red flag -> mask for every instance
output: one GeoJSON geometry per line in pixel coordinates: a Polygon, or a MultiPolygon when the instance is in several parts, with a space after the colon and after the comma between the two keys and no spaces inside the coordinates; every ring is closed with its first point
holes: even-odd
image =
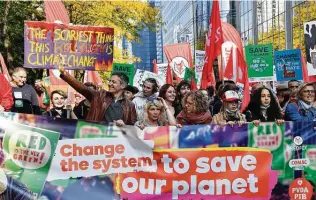
{"type": "Polygon", "coordinates": [[[158,74],[157,63],[155,58],[153,61],[153,73],[154,73],[158,74]]]}
{"type": "Polygon", "coordinates": [[[212,13],[210,19],[209,29],[205,47],[205,54],[203,71],[202,75],[201,88],[205,88],[211,85],[215,86],[216,83],[214,73],[213,67],[213,63],[217,56],[221,55],[221,46],[223,43],[223,38],[219,9],[219,4],[217,0],[213,2],[212,9],[212,13]]]}
{"type": "Polygon", "coordinates": [[[306,82],[316,82],[316,76],[308,76],[307,65],[307,61],[306,63],[305,56],[303,54],[302,49],[301,51],[301,59],[302,65],[303,81],[306,82]]]}
{"type": "Polygon", "coordinates": [[[53,23],[54,21],[58,20],[66,24],[69,24],[70,22],[69,15],[68,17],[67,11],[62,1],[60,0],[56,0],[52,1],[44,0],[45,13],[46,17],[46,21],[49,22],[53,23]]]}
{"type": "Polygon", "coordinates": [[[167,65],[166,80],[166,84],[172,84],[173,86],[173,79],[171,69],[169,64],[167,65]]]}
{"type": "Polygon", "coordinates": [[[241,52],[237,49],[237,68],[236,72],[234,72],[233,67],[233,59],[232,52],[229,59],[227,65],[224,75],[225,78],[235,81],[237,86],[242,87],[243,87],[243,95],[241,111],[244,111],[248,105],[250,101],[250,92],[249,88],[248,71],[247,65],[245,61],[244,57],[241,52]]]}
{"type": "Polygon", "coordinates": [[[191,48],[189,43],[178,43],[180,44],[175,44],[167,45],[163,47],[165,53],[169,64],[171,69],[175,75],[177,82],[180,82],[184,77],[186,68],[190,68],[191,69],[193,65],[192,63],[192,59],[191,48]]]}
{"type": "Polygon", "coordinates": [[[94,71],[92,71],[88,70],[90,71],[85,71],[84,82],[91,82],[95,84],[96,86],[100,85],[103,85],[103,82],[98,72],[94,71]]]}
{"type": "Polygon", "coordinates": [[[1,65],[0,67],[0,71],[5,77],[8,81],[9,82],[12,80],[10,75],[7,69],[7,67],[5,63],[4,59],[1,53],[0,54],[0,61],[1,65]]]}
{"type": "Polygon", "coordinates": [[[194,79],[194,77],[192,77],[190,82],[191,86],[191,89],[194,91],[198,90],[196,83],[194,79]]]}

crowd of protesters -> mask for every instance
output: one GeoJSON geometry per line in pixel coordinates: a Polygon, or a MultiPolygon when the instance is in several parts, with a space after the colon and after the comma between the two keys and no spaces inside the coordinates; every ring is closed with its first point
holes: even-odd
{"type": "Polygon", "coordinates": [[[288,81],[288,88],[278,88],[276,93],[261,83],[253,85],[251,91],[250,103],[245,110],[240,110],[242,102],[238,88],[232,80],[218,81],[215,87],[211,86],[206,89],[192,90],[190,82],[184,80],[176,85],[167,84],[160,86],[155,78],[149,78],[144,81],[142,88],[138,88],[128,85],[130,79],[123,73],[113,73],[108,83],[109,90],[99,89],[91,82],[81,83],[69,74],[62,67],[60,77],[85,98],[73,108],[67,104],[67,94],[60,90],[50,91],[49,87],[45,86],[41,80],[36,80],[33,86],[27,84],[27,73],[24,68],[18,67],[13,70],[11,83],[0,73],[0,111],[7,111],[30,114],[43,115],[60,118],[79,119],[106,124],[114,124],[118,126],[129,125],[135,125],[142,129],[148,126],[161,126],[172,125],[180,127],[184,125],[215,124],[223,126],[251,122],[258,126],[262,122],[275,122],[280,125],[285,121],[316,121],[315,83],[301,83],[296,80],[288,81]]]}

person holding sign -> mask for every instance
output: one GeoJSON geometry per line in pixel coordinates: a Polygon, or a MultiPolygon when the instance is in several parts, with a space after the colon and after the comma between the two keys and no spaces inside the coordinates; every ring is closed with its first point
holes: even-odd
{"type": "Polygon", "coordinates": [[[252,97],[251,102],[253,102],[253,107],[252,105],[249,111],[251,114],[251,121],[257,126],[262,122],[274,122],[274,120],[277,124],[281,124],[285,122],[282,118],[280,106],[279,106],[277,101],[272,92],[272,91],[265,87],[262,87],[255,91],[255,92],[252,97]]]}
{"type": "Polygon", "coordinates": [[[103,89],[99,90],[94,90],[84,85],[84,84],[77,80],[66,72],[64,64],[60,62],[59,66],[59,70],[61,74],[60,77],[78,92],[84,96],[91,104],[91,107],[88,113],[86,120],[94,122],[102,122],[107,125],[113,123],[118,126],[129,125],[134,125],[136,121],[136,114],[135,105],[124,97],[124,89],[127,85],[129,81],[127,76],[123,73],[119,72],[112,73],[111,79],[109,81],[109,90],[107,91],[103,89]]]}
{"type": "Polygon", "coordinates": [[[18,67],[13,70],[13,72],[12,76],[13,80],[11,83],[12,89],[13,87],[14,107],[10,110],[13,112],[29,114],[35,114],[40,115],[41,113],[37,96],[35,89],[30,85],[26,84],[27,76],[26,70],[22,67],[18,67]]]}
{"type": "Polygon", "coordinates": [[[6,111],[10,111],[10,110],[13,105],[12,88],[8,81],[7,81],[5,77],[1,72],[0,74],[0,108],[0,112],[6,111]]]}
{"type": "Polygon", "coordinates": [[[315,101],[315,88],[313,84],[311,83],[303,83],[299,88],[297,94],[298,100],[294,102],[288,104],[285,111],[285,119],[289,121],[306,121],[304,122],[311,121],[316,121],[316,108],[312,105],[315,101]]]}
{"type": "Polygon", "coordinates": [[[177,119],[177,123],[181,125],[195,125],[210,124],[212,120],[211,113],[210,113],[207,99],[205,99],[204,94],[200,91],[192,91],[185,95],[185,96],[183,100],[183,104],[184,108],[178,115],[176,119],[177,119]]]}
{"type": "Polygon", "coordinates": [[[136,122],[136,127],[137,125],[140,129],[144,129],[145,127],[168,126],[175,126],[176,124],[176,120],[174,117],[172,112],[164,99],[160,97],[157,97],[157,99],[153,99],[147,102],[144,107],[144,116],[142,121],[140,121],[136,122]]]}
{"type": "Polygon", "coordinates": [[[221,109],[221,111],[217,114],[213,116],[213,120],[212,123],[215,124],[222,126],[229,125],[233,126],[236,122],[240,125],[244,124],[246,121],[245,115],[242,114],[239,109],[239,104],[240,100],[239,96],[236,91],[231,90],[227,90],[222,96],[222,99],[223,103],[221,109]]]}

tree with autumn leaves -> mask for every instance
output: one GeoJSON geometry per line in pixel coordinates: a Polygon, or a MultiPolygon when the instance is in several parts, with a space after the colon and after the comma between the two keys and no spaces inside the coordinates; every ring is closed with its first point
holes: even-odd
{"type": "MultiPolygon", "coordinates": [[[[157,8],[153,8],[148,2],[140,1],[66,1],[64,2],[72,24],[81,25],[103,26],[115,28],[115,42],[119,43],[123,36],[131,41],[139,41],[139,31],[146,27],[153,31],[155,31],[158,25],[162,24],[161,17],[157,8]]],[[[0,51],[4,57],[9,69],[18,66],[23,66],[24,52],[24,20],[41,21],[45,20],[44,6],[42,1],[1,1],[0,6],[0,51]]],[[[116,46],[115,45],[114,54],[114,62],[127,63],[141,61],[130,54],[127,56],[126,52],[116,46]]],[[[41,78],[43,70],[29,70],[29,75],[34,78],[41,78]]]]}

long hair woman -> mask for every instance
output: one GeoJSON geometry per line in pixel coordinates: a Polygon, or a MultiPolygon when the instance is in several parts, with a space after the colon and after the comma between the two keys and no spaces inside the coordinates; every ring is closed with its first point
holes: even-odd
{"type": "Polygon", "coordinates": [[[201,91],[192,91],[188,93],[187,93],[183,99],[183,110],[178,114],[177,119],[177,123],[181,125],[191,125],[206,124],[210,124],[212,120],[211,114],[209,110],[208,102],[204,95],[201,91]]]}
{"type": "Polygon", "coordinates": [[[174,126],[176,125],[176,121],[170,109],[164,99],[160,97],[156,98],[158,99],[154,99],[147,102],[144,107],[144,115],[142,121],[140,121],[136,122],[136,127],[137,125],[140,129],[144,129],[146,127],[166,126],[171,125],[169,126],[174,126]]]}
{"type": "Polygon", "coordinates": [[[177,102],[177,97],[176,90],[174,86],[170,84],[164,84],[160,89],[159,94],[158,96],[164,99],[168,107],[174,116],[175,113],[175,109],[174,107],[176,100],[177,102]]]}
{"type": "Polygon", "coordinates": [[[253,102],[254,106],[252,106],[250,111],[251,113],[251,120],[255,125],[259,125],[261,121],[262,122],[276,122],[279,124],[283,123],[284,121],[282,118],[281,111],[280,107],[276,99],[271,90],[265,87],[262,87],[257,90],[252,97],[251,102],[253,102]]]}

